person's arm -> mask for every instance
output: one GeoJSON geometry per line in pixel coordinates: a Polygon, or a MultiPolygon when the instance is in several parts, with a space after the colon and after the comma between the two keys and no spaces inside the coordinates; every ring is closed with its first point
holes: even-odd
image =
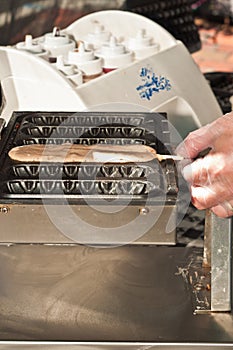
{"type": "Polygon", "coordinates": [[[190,184],[191,197],[194,205],[199,209],[205,209],[210,208],[217,216],[225,217],[233,215],[233,111],[223,116],[212,123],[205,126],[189,134],[182,144],[178,147],[176,153],[190,159],[194,159],[198,156],[200,152],[208,148],[212,148],[205,157],[197,159],[184,167],[182,171],[184,177],[190,184]]]}

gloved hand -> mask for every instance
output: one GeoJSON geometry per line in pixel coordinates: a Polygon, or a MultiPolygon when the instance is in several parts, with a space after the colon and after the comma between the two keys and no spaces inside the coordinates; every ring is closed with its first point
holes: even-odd
{"type": "Polygon", "coordinates": [[[233,111],[219,118],[215,121],[189,134],[185,140],[178,146],[176,153],[190,159],[189,164],[184,164],[182,171],[183,177],[190,183],[190,187],[192,202],[198,209],[205,209],[210,208],[217,215],[221,217],[233,216],[233,111]],[[202,158],[199,158],[193,161],[199,154],[199,153],[207,148],[211,148],[208,154],[202,158]]]}

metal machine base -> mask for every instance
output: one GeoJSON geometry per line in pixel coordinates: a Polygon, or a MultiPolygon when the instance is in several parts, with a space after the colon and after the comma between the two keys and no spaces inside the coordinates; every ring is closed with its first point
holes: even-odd
{"type": "Polygon", "coordinates": [[[204,349],[208,346],[218,349],[233,348],[233,316],[231,312],[195,315],[193,311],[192,292],[186,277],[191,268],[195,270],[195,262],[200,262],[203,252],[201,248],[169,247],[128,246],[113,248],[94,248],[78,245],[32,245],[18,244],[8,246],[0,245],[0,273],[1,277],[0,300],[0,349],[61,349],[77,350],[104,349],[114,350],[119,348],[130,349],[195,349],[204,349]]]}

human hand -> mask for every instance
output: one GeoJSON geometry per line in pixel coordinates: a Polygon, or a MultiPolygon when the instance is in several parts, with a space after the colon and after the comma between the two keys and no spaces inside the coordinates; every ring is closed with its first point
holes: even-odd
{"type": "Polygon", "coordinates": [[[185,140],[178,146],[176,153],[190,160],[188,166],[186,162],[183,166],[182,173],[185,180],[189,182],[192,202],[198,209],[205,209],[210,208],[217,216],[224,217],[233,216],[233,111],[219,118],[215,121],[189,134],[185,140]],[[199,153],[207,148],[211,148],[210,152],[203,158],[199,158],[192,162],[192,160],[198,157],[199,153]]]}

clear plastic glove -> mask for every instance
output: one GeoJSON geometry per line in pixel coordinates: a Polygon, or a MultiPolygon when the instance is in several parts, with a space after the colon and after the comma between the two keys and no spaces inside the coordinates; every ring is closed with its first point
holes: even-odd
{"type": "Polygon", "coordinates": [[[176,153],[191,161],[185,161],[182,166],[182,173],[185,180],[189,182],[192,202],[198,209],[205,209],[210,208],[217,215],[221,217],[233,216],[233,111],[219,118],[215,121],[189,134],[185,140],[177,148],[176,153]],[[211,149],[207,155],[202,158],[199,158],[193,161],[192,160],[198,157],[200,152],[208,148],[211,149]]]}

